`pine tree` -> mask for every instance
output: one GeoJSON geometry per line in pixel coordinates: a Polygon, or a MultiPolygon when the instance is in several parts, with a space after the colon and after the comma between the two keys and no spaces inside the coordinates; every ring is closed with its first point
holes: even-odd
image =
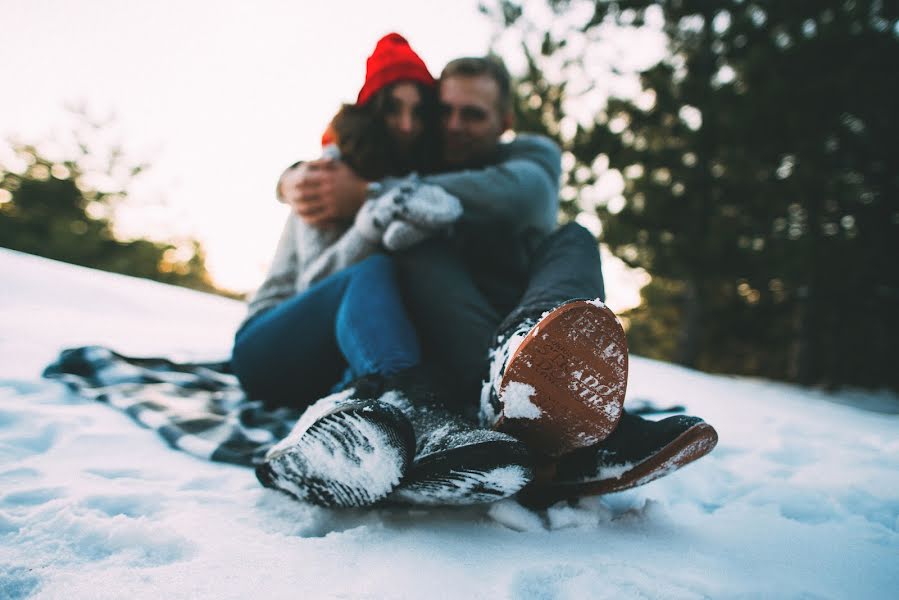
{"type": "Polygon", "coordinates": [[[895,109],[899,64],[899,28],[896,5],[876,1],[826,0],[815,3],[664,0],[602,1],[550,0],[521,6],[505,1],[493,13],[508,32],[519,34],[529,66],[519,86],[519,111],[527,127],[555,136],[570,154],[562,187],[567,217],[596,212],[603,220],[602,240],[628,265],[645,268],[654,279],[643,293],[644,304],[629,315],[631,344],[637,351],[708,369],[789,378],[805,383],[899,385],[889,357],[897,355],[898,271],[890,263],[897,250],[897,154],[890,144],[898,132],[895,109]],[[594,103],[591,119],[572,128],[568,112],[589,100],[591,85],[616,72],[616,64],[599,65],[589,54],[611,24],[632,28],[656,23],[667,37],[668,56],[640,73],[643,93],[594,103]],[[593,185],[617,171],[624,180],[622,197],[597,199],[593,185]],[[528,14],[537,3],[557,15],[550,31],[542,31],[528,14]]]}
{"type": "MultiPolygon", "coordinates": [[[[144,239],[119,240],[114,233],[112,216],[115,206],[127,198],[127,182],[121,187],[111,186],[107,173],[84,167],[81,160],[90,154],[90,150],[83,146],[80,157],[53,161],[36,148],[28,145],[14,145],[11,152],[22,168],[6,165],[0,166],[0,246],[79,265],[150,279],[200,290],[234,296],[215,287],[206,269],[204,251],[198,242],[190,239],[177,244],[144,239]],[[96,185],[102,178],[108,185],[96,185]]],[[[128,178],[134,178],[146,165],[136,165],[128,169],[128,178]]],[[[119,160],[118,153],[113,151],[112,162],[119,160]]]]}

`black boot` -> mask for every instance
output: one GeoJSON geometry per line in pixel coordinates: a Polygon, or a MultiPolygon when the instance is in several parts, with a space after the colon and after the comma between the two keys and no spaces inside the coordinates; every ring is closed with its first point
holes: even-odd
{"type": "Polygon", "coordinates": [[[525,442],[531,450],[542,456],[559,456],[576,449],[595,445],[608,437],[615,429],[621,416],[627,381],[628,365],[627,343],[622,327],[613,313],[599,301],[572,300],[544,313],[526,316],[504,329],[491,353],[490,379],[481,390],[482,422],[500,431],[508,433],[525,442]]]}
{"type": "Polygon", "coordinates": [[[341,392],[323,398],[307,409],[288,436],[269,450],[264,462],[256,468],[257,477],[264,486],[280,490],[303,501],[330,508],[367,506],[379,501],[392,492],[406,473],[414,453],[415,439],[411,425],[401,411],[391,404],[378,400],[383,388],[383,381],[377,377],[360,378],[341,392]]]}
{"type": "Polygon", "coordinates": [[[524,444],[508,434],[479,428],[471,421],[445,408],[446,404],[437,392],[432,378],[417,369],[397,377],[387,386],[394,391],[382,396],[382,401],[392,403],[403,411],[414,427],[416,439],[415,458],[404,480],[389,498],[394,501],[407,504],[424,505],[469,505],[493,502],[514,495],[533,479],[533,468],[530,455],[524,444]]]}
{"type": "Polygon", "coordinates": [[[617,430],[603,442],[595,446],[577,450],[559,458],[554,474],[548,481],[536,483],[522,492],[521,497],[524,503],[535,506],[546,506],[558,500],[617,492],[643,485],[671,473],[711,452],[718,440],[717,432],[700,418],[680,415],[657,421],[651,421],[624,412],[617,430]]]}

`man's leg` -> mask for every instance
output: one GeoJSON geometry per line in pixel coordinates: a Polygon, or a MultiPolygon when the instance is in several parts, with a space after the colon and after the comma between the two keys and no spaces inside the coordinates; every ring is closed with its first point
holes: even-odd
{"type": "MultiPolygon", "coordinates": [[[[538,341],[514,357],[505,373],[507,379],[545,379],[555,374],[568,375],[566,389],[555,390],[563,399],[557,406],[565,406],[564,399],[585,399],[594,396],[586,390],[602,389],[604,398],[609,398],[608,382],[626,383],[626,340],[611,311],[587,302],[569,302],[576,298],[604,300],[604,288],[599,266],[600,257],[595,240],[586,230],[574,224],[565,226],[547,240],[535,262],[529,286],[520,305],[504,323],[502,331],[514,336],[516,326],[534,319],[534,315],[553,311],[525,334],[538,341]],[[623,365],[623,375],[600,382],[591,380],[579,369],[558,369],[565,361],[552,361],[553,350],[558,347],[566,358],[575,355],[586,339],[603,352],[594,365],[614,371],[623,365]],[[541,364],[550,366],[539,374],[541,364]]],[[[542,479],[524,491],[520,499],[526,503],[543,506],[562,499],[615,492],[645,484],[671,473],[711,452],[718,440],[715,429],[697,417],[677,416],[654,422],[627,413],[622,409],[610,435],[598,443],[586,445],[563,456],[543,474],[542,479]]],[[[622,387],[619,398],[603,405],[606,410],[617,408],[625,395],[622,387]]],[[[557,409],[563,417],[580,414],[570,407],[557,409]]],[[[590,436],[590,430],[576,426],[563,429],[590,436]]],[[[508,430],[515,435],[515,426],[508,430]]]]}
{"type": "Polygon", "coordinates": [[[621,415],[627,378],[627,351],[625,335],[614,314],[597,300],[605,297],[597,242],[589,232],[574,222],[562,227],[544,241],[535,256],[528,284],[520,303],[503,322],[491,350],[490,375],[481,392],[482,420],[525,441],[541,454],[557,456],[574,449],[598,443],[613,432],[621,415]]]}
{"type": "Polygon", "coordinates": [[[402,295],[421,342],[426,362],[439,367],[440,371],[448,377],[456,399],[453,406],[470,415],[477,410],[478,389],[486,373],[485,357],[502,317],[476,285],[469,273],[461,256],[444,240],[431,240],[395,256],[402,295]]]}
{"type": "Polygon", "coordinates": [[[504,321],[500,331],[519,322],[525,317],[551,309],[566,301],[574,299],[605,299],[605,293],[600,254],[596,240],[590,232],[573,221],[561,227],[540,245],[532,263],[528,285],[518,305],[504,321]]]}

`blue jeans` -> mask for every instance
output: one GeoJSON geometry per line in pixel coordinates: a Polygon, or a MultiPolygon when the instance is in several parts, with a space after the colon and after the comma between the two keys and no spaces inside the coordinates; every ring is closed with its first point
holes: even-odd
{"type": "Polygon", "coordinates": [[[393,260],[383,255],[374,255],[317,283],[305,291],[253,318],[237,332],[231,360],[232,368],[249,396],[274,406],[305,407],[333,390],[334,386],[354,377],[371,374],[390,375],[420,363],[420,349],[415,331],[407,316],[399,294],[393,260]]]}

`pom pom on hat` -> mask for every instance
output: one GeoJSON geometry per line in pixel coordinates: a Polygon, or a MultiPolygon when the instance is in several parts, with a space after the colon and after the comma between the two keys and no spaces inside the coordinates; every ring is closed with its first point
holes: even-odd
{"type": "Polygon", "coordinates": [[[411,48],[406,39],[397,33],[390,33],[379,40],[373,52],[366,62],[366,75],[365,82],[358,95],[357,104],[361,105],[366,103],[377,92],[384,87],[398,81],[412,81],[432,86],[436,83],[423,61],[411,48]]]}

